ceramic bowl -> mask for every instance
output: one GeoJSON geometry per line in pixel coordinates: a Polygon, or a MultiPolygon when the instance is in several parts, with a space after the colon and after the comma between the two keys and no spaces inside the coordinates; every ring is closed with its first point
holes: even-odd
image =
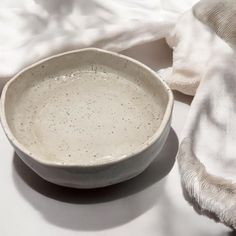
{"type": "Polygon", "coordinates": [[[89,48],[56,55],[39,62],[25,69],[19,73],[6,84],[2,92],[1,101],[1,122],[7,136],[19,157],[40,176],[50,182],[60,185],[78,188],[92,188],[101,187],[117,183],[131,178],[142,172],[157,156],[166,141],[170,128],[171,117],[173,102],[173,96],[171,91],[165,83],[151,69],[137,61],[125,56],[95,48],[89,48]]]}

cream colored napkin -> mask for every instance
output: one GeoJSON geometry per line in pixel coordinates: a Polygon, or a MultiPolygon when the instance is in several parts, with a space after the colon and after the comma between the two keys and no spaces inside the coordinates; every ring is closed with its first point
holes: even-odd
{"type": "Polygon", "coordinates": [[[197,91],[191,106],[188,120],[183,133],[178,158],[179,167],[184,191],[186,199],[190,202],[199,213],[206,215],[212,218],[236,229],[236,53],[234,47],[236,43],[236,0],[203,0],[193,7],[193,11],[188,11],[182,15],[177,23],[175,28],[170,34],[167,41],[174,50],[172,75],[166,78],[171,87],[187,94],[193,94],[197,91]]]}

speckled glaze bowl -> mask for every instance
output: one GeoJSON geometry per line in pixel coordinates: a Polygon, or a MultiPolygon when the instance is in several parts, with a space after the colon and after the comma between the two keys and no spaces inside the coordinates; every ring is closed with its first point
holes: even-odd
{"type": "Polygon", "coordinates": [[[1,122],[7,136],[19,157],[40,176],[50,182],[61,185],[78,188],[92,188],[101,187],[117,183],[131,178],[142,172],[157,156],[164,144],[169,132],[173,101],[172,93],[166,84],[151,70],[143,64],[125,56],[95,48],[89,48],[60,54],[41,61],[25,69],[19,73],[7,83],[3,90],[1,100],[1,122]]]}

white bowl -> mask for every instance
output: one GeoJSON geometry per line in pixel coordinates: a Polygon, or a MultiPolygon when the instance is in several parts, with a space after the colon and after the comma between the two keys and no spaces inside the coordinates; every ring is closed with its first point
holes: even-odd
{"type": "Polygon", "coordinates": [[[1,122],[7,136],[19,157],[41,177],[56,184],[78,188],[90,188],[101,187],[117,183],[131,178],[142,172],[153,160],[163,147],[169,132],[173,101],[173,96],[171,91],[165,83],[151,70],[143,64],[125,56],[99,49],[90,48],[65,53],[48,58],[29,67],[20,72],[6,84],[3,90],[1,100],[1,122]]]}

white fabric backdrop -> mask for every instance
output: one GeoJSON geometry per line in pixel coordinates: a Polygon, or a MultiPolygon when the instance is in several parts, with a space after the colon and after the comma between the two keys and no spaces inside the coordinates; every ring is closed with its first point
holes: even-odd
{"type": "Polygon", "coordinates": [[[187,0],[183,1],[167,0],[90,0],[86,1],[82,0],[0,0],[0,30],[1,34],[0,41],[0,76],[3,84],[7,78],[24,67],[40,59],[62,51],[92,46],[100,47],[111,50],[119,51],[140,43],[157,39],[164,37],[170,29],[175,23],[180,14],[191,7],[197,0],[187,0]]]}

